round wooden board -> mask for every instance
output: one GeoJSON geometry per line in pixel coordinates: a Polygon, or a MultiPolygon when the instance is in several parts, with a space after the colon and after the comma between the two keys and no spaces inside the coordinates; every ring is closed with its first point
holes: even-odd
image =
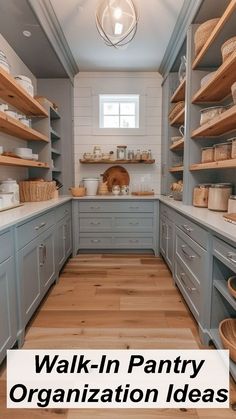
{"type": "Polygon", "coordinates": [[[107,184],[109,192],[111,192],[114,185],[119,185],[120,187],[125,185],[129,185],[130,181],[129,173],[127,171],[124,167],[117,165],[109,168],[104,172],[103,177],[103,182],[107,182],[107,184]]]}

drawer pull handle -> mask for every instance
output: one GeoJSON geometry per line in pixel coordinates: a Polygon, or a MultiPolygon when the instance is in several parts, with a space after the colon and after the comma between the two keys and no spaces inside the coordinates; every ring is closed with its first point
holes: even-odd
{"type": "Polygon", "coordinates": [[[130,225],[134,226],[139,225],[139,222],[129,222],[129,226],[130,225]]]}
{"type": "Polygon", "coordinates": [[[189,227],[189,226],[185,224],[186,225],[182,225],[183,228],[189,233],[193,232],[193,229],[189,227]]]}
{"type": "Polygon", "coordinates": [[[182,245],[181,248],[182,251],[185,256],[190,260],[194,259],[195,257],[195,255],[193,255],[187,254],[189,253],[185,250],[186,246],[184,245],[182,245]]]}
{"type": "Polygon", "coordinates": [[[102,241],[98,239],[94,239],[90,241],[93,243],[100,243],[102,241]]]}
{"type": "Polygon", "coordinates": [[[130,206],[130,209],[134,210],[138,210],[139,208],[139,206],[130,206]]]}
{"type": "Polygon", "coordinates": [[[132,243],[139,243],[139,240],[138,239],[134,240],[130,239],[129,242],[132,243]]]}
{"type": "Polygon", "coordinates": [[[180,279],[182,283],[187,290],[187,291],[192,292],[196,291],[196,288],[189,287],[184,280],[185,276],[186,276],[185,273],[181,272],[183,273],[180,273],[180,279]]]}
{"type": "Polygon", "coordinates": [[[90,225],[95,225],[96,226],[102,224],[99,222],[90,222],[90,225]]]}
{"type": "Polygon", "coordinates": [[[44,264],[44,245],[42,244],[39,245],[39,250],[43,252],[40,252],[40,261],[39,265],[41,268],[44,264]]]}
{"type": "Polygon", "coordinates": [[[235,264],[236,264],[236,254],[234,253],[228,252],[227,257],[229,260],[235,264]]]}
{"type": "Polygon", "coordinates": [[[93,210],[99,210],[100,208],[100,206],[91,206],[90,209],[93,210]]]}
{"type": "Polygon", "coordinates": [[[40,225],[35,227],[35,229],[36,231],[45,226],[46,226],[46,222],[42,222],[40,225]]]}

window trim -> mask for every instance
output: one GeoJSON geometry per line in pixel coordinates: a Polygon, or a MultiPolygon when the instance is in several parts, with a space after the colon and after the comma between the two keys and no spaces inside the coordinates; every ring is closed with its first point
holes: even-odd
{"type": "Polygon", "coordinates": [[[139,129],[140,124],[139,121],[140,117],[139,110],[140,95],[138,94],[105,94],[107,95],[102,94],[100,95],[99,96],[99,128],[102,129],[117,129],[121,130],[128,129],[128,130],[139,129]],[[119,126],[120,124],[120,118],[123,116],[134,116],[135,118],[135,127],[131,127],[127,128],[120,126],[116,128],[110,127],[104,127],[104,117],[107,116],[118,116],[119,118],[119,126]],[[104,112],[104,104],[107,103],[118,103],[119,105],[119,113],[117,114],[111,115],[105,115],[104,112]],[[135,113],[130,115],[121,114],[120,109],[121,102],[122,103],[134,103],[135,107],[135,113]]]}

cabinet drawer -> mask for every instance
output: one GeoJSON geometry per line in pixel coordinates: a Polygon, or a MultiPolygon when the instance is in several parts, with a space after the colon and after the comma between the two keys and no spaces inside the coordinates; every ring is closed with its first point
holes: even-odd
{"type": "Polygon", "coordinates": [[[97,232],[102,231],[112,231],[112,217],[107,216],[107,217],[80,217],[79,221],[80,229],[79,227],[80,232],[86,232],[93,231],[97,232]]]}
{"type": "Polygon", "coordinates": [[[79,238],[79,246],[80,248],[89,249],[97,249],[101,248],[108,249],[112,247],[112,236],[107,236],[99,235],[99,237],[95,237],[94,235],[80,235],[79,238]]]}
{"type": "Polygon", "coordinates": [[[152,236],[144,235],[145,236],[122,237],[124,236],[114,237],[114,243],[116,248],[122,248],[131,249],[136,248],[140,249],[145,248],[152,248],[153,246],[153,238],[152,236]]]}
{"type": "Polygon", "coordinates": [[[168,219],[173,221],[174,217],[174,211],[172,209],[165,205],[161,203],[160,206],[160,215],[168,218],[168,219]]]}
{"type": "Polygon", "coordinates": [[[205,257],[208,253],[203,249],[176,226],[176,254],[182,261],[184,265],[188,268],[192,275],[193,275],[200,280],[204,279],[205,263],[205,257]]]}
{"type": "Polygon", "coordinates": [[[195,318],[198,320],[199,316],[200,300],[200,295],[199,290],[194,283],[185,268],[177,258],[175,261],[175,276],[176,282],[183,296],[187,303],[195,318]]]}
{"type": "Polygon", "coordinates": [[[121,230],[133,232],[134,231],[141,232],[139,231],[152,232],[153,230],[153,219],[152,217],[148,217],[144,215],[143,217],[134,217],[136,216],[128,217],[122,217],[116,216],[114,220],[114,226],[117,231],[123,231],[121,230]]]}
{"type": "Polygon", "coordinates": [[[215,237],[214,236],[213,243],[213,254],[224,263],[232,270],[236,273],[236,248],[231,246],[223,241],[215,237]]]}
{"type": "Polygon", "coordinates": [[[0,244],[1,242],[0,249],[0,263],[1,263],[9,258],[12,254],[12,236],[10,231],[5,231],[4,233],[0,234],[0,244]]]}
{"type": "Polygon", "coordinates": [[[204,248],[206,249],[207,248],[208,238],[208,232],[198,225],[179,214],[177,212],[176,217],[176,225],[190,237],[204,248]]]}
{"type": "Polygon", "coordinates": [[[50,211],[23,224],[17,227],[17,249],[22,249],[25,245],[52,226],[54,225],[55,219],[55,215],[54,211],[50,211]]]}
{"type": "Polygon", "coordinates": [[[69,202],[67,203],[62,205],[56,208],[55,212],[56,212],[55,216],[56,218],[56,222],[60,221],[62,219],[67,216],[71,216],[71,203],[69,202]]]}
{"type": "Polygon", "coordinates": [[[94,200],[89,202],[88,201],[79,203],[79,210],[81,213],[86,212],[96,212],[94,213],[103,212],[153,212],[154,208],[154,204],[153,201],[141,201],[136,200],[120,201],[102,201],[104,202],[94,200]]]}

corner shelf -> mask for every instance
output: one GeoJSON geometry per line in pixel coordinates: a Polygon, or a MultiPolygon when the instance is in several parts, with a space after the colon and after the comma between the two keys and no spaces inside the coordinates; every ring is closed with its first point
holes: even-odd
{"type": "Polygon", "coordinates": [[[186,79],[184,79],[179,85],[172,96],[170,100],[171,103],[175,103],[180,101],[184,101],[185,99],[185,95],[186,79]]]}
{"type": "Polygon", "coordinates": [[[55,173],[61,173],[61,170],[60,169],[55,167],[56,168],[52,168],[52,172],[55,173]]]}
{"type": "Polygon", "coordinates": [[[178,166],[174,167],[171,167],[169,170],[170,173],[174,173],[183,172],[184,168],[183,166],[178,166]]]}
{"type": "Polygon", "coordinates": [[[81,159],[79,160],[81,164],[119,164],[154,164],[155,162],[155,160],[154,159],[145,161],[133,160],[98,160],[100,161],[88,160],[81,159]]]}
{"type": "Polygon", "coordinates": [[[50,130],[51,140],[54,141],[60,140],[60,136],[52,127],[50,130]]]}
{"type": "Polygon", "coordinates": [[[61,118],[58,112],[59,111],[57,111],[52,107],[50,105],[50,119],[53,120],[59,119],[61,118]]]}
{"type": "Polygon", "coordinates": [[[0,111],[0,131],[1,131],[7,134],[20,138],[24,140],[28,140],[41,141],[48,142],[49,140],[46,136],[35,130],[26,126],[18,120],[9,116],[3,112],[0,111]]]}
{"type": "Polygon", "coordinates": [[[236,299],[233,298],[230,294],[228,290],[227,283],[226,281],[218,280],[215,279],[213,282],[214,287],[218,290],[221,294],[228,302],[233,308],[235,311],[236,313],[236,299]]]}
{"type": "Polygon", "coordinates": [[[205,163],[192,164],[189,169],[190,171],[194,171],[212,169],[223,169],[236,168],[236,159],[231,159],[227,160],[219,161],[215,162],[205,163]]]}
{"type": "Polygon", "coordinates": [[[205,85],[199,89],[197,93],[193,96],[192,103],[217,102],[222,100],[228,96],[231,92],[231,85],[235,82],[236,64],[236,52],[234,52],[219,68],[211,80],[205,85]]]}
{"type": "Polygon", "coordinates": [[[47,111],[43,107],[39,102],[28,94],[25,89],[24,89],[17,83],[13,77],[1,68],[0,69],[0,96],[2,100],[8,103],[21,111],[26,115],[30,116],[47,117],[48,115],[47,111]]]}
{"type": "Polygon", "coordinates": [[[232,131],[236,130],[236,105],[234,105],[234,106],[222,113],[221,115],[214,118],[212,120],[196,129],[193,131],[191,136],[192,138],[203,137],[210,137],[217,136],[228,133],[232,131]]]}
{"type": "Polygon", "coordinates": [[[51,148],[51,154],[53,154],[57,156],[60,156],[61,155],[60,151],[57,150],[53,148],[51,148]]]}
{"type": "Polygon", "coordinates": [[[171,145],[169,149],[172,151],[179,150],[183,150],[184,146],[184,138],[181,139],[177,141],[173,144],[171,145]]]}
{"type": "Polygon", "coordinates": [[[15,157],[4,156],[0,155],[0,165],[12,166],[27,167],[35,167],[48,169],[49,167],[50,166],[46,163],[41,162],[17,158],[15,157]]]}
{"type": "Polygon", "coordinates": [[[185,109],[182,109],[170,123],[171,126],[179,125],[184,124],[185,109]]]}

